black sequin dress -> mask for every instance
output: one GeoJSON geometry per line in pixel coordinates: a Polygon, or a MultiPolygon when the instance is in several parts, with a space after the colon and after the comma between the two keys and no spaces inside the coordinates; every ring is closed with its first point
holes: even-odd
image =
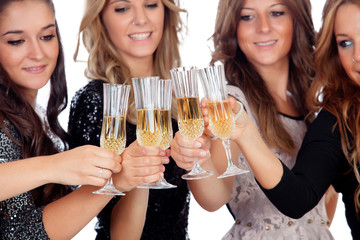
{"type": "MultiPolygon", "coordinates": [[[[188,219],[190,195],[186,181],[180,177],[184,174],[184,170],[178,168],[172,159],[169,164],[166,165],[165,178],[168,182],[178,186],[174,189],[150,190],[148,206],[145,224],[141,239],[146,240],[180,240],[189,239],[187,232],[188,219]]],[[[71,104],[69,122],[68,126],[72,141],[71,148],[87,144],[95,145],[99,146],[103,112],[103,81],[96,80],[91,82],[77,92],[73,98],[71,104]]],[[[114,197],[98,216],[98,221],[95,228],[97,235],[96,239],[110,239],[110,222],[111,212],[114,206],[118,201],[120,197],[114,197]]],[[[136,140],[136,126],[128,122],[126,126],[127,142],[127,146],[131,143],[136,140]]],[[[174,133],[178,130],[177,125],[175,120],[173,120],[173,127],[174,133]]]]}

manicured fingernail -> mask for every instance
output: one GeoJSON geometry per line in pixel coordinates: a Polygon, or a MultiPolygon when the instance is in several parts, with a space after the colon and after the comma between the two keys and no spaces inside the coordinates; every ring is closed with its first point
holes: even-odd
{"type": "Polygon", "coordinates": [[[195,146],[196,148],[200,148],[202,146],[201,143],[197,142],[196,141],[195,146]]]}
{"type": "Polygon", "coordinates": [[[207,153],[206,151],[201,151],[199,155],[201,156],[199,157],[204,157],[208,154],[207,153]]]}
{"type": "Polygon", "coordinates": [[[160,151],[160,156],[166,156],[166,152],[164,151],[160,151]]]}
{"type": "Polygon", "coordinates": [[[168,164],[169,162],[169,158],[165,157],[167,158],[161,158],[162,164],[168,164]]]}

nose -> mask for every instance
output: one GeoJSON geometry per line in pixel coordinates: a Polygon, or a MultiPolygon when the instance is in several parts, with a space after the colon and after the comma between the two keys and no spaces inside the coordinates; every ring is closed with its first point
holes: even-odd
{"type": "Polygon", "coordinates": [[[40,43],[38,40],[33,40],[31,41],[30,41],[28,53],[29,58],[35,60],[39,60],[43,58],[44,54],[44,52],[40,43]]]}
{"type": "Polygon", "coordinates": [[[360,63],[360,42],[356,42],[358,43],[354,43],[354,47],[353,58],[353,62],[360,63]]]}
{"type": "Polygon", "coordinates": [[[140,8],[135,9],[134,13],[134,17],[132,23],[132,24],[137,25],[145,25],[148,21],[145,9],[142,7],[138,7],[140,8]]]}
{"type": "Polygon", "coordinates": [[[258,15],[258,31],[264,33],[266,33],[270,31],[270,26],[267,16],[264,14],[260,14],[262,15],[258,15]]]}

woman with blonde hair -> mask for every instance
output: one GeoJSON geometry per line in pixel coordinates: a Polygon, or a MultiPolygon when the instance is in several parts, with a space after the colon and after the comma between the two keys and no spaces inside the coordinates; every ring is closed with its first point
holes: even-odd
{"type": "MultiPolygon", "coordinates": [[[[314,58],[318,74],[309,91],[309,104],[314,112],[319,113],[307,131],[297,157],[296,164],[291,170],[269,151],[255,126],[246,113],[242,114],[236,122],[236,127],[232,139],[244,154],[257,180],[263,191],[273,204],[284,214],[298,219],[316,206],[328,188],[332,184],[337,192],[342,192],[345,208],[345,214],[353,239],[360,239],[360,176],[359,172],[360,158],[360,37],[360,0],[328,0],[325,4],[323,12],[323,24],[318,37],[314,54],[314,58]]],[[[233,109],[237,112],[238,107],[235,103],[233,109]]]]}
{"type": "MultiPolygon", "coordinates": [[[[275,155],[290,168],[294,166],[297,154],[311,118],[304,118],[310,113],[305,101],[306,94],[315,75],[313,56],[315,33],[312,22],[310,0],[220,0],[213,38],[215,46],[211,63],[222,62],[224,65],[229,94],[241,102],[261,134],[262,139],[275,155]]],[[[226,204],[234,218],[234,224],[223,239],[333,239],[327,225],[333,216],[334,208],[329,208],[329,218],[326,211],[324,198],[310,213],[298,220],[290,218],[278,211],[262,192],[254,178],[254,171],[237,176],[219,179],[213,178],[189,182],[190,189],[198,203],[207,211],[214,211],[226,204]]],[[[197,149],[191,149],[195,144],[177,134],[172,144],[172,155],[179,166],[188,169],[192,164],[191,156],[199,156],[209,145],[206,134],[201,140],[204,147],[197,149]]],[[[210,144],[211,158],[203,163],[203,167],[214,172],[217,177],[226,170],[227,162],[220,140],[212,140],[210,144]]],[[[243,169],[250,169],[246,161],[246,155],[241,153],[239,147],[232,143],[232,153],[234,161],[243,169]]]]}
{"type": "MultiPolygon", "coordinates": [[[[77,92],[72,101],[69,122],[69,131],[72,137],[72,147],[87,144],[99,145],[99,140],[102,122],[102,83],[131,84],[131,77],[137,77],[158,76],[163,79],[170,79],[170,69],[180,66],[179,43],[178,35],[183,26],[180,17],[180,12],[185,11],[178,7],[177,1],[171,0],[155,0],[151,1],[139,0],[120,1],[102,0],[87,0],[86,9],[80,27],[80,32],[83,43],[89,54],[86,75],[91,81],[87,85],[77,92]]],[[[117,219],[124,211],[135,219],[139,215],[146,216],[143,232],[133,238],[150,239],[187,239],[187,220],[189,208],[189,193],[187,183],[180,178],[184,171],[171,161],[166,167],[165,179],[178,187],[174,189],[152,190],[134,189],[121,198],[114,198],[98,216],[97,233],[97,239],[107,239],[116,235],[117,226],[124,223],[118,223],[117,219]]],[[[127,145],[136,140],[136,115],[134,97],[132,92],[129,101],[129,111],[127,117],[127,145]]],[[[136,166],[132,162],[123,163],[124,171],[131,175],[136,166]]],[[[177,129],[176,121],[173,120],[174,133],[177,129]]],[[[176,114],[176,108],[173,103],[172,111],[176,114]]],[[[74,58],[78,57],[76,52],[74,58]]]]}

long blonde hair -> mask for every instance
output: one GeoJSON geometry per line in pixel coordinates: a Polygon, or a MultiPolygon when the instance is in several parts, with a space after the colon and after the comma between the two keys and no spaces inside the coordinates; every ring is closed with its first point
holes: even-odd
{"type": "MultiPolygon", "coordinates": [[[[346,73],[341,63],[337,49],[337,45],[334,33],[335,15],[340,6],[350,3],[355,4],[360,8],[360,0],[328,0],[324,6],[323,15],[323,25],[321,29],[317,40],[316,49],[314,54],[317,71],[318,76],[311,87],[309,97],[309,103],[313,111],[318,111],[322,108],[333,114],[337,118],[337,122],[335,126],[338,126],[340,132],[342,149],[345,156],[353,168],[355,174],[358,182],[360,183],[359,164],[360,166],[360,91],[359,87],[346,73]]],[[[357,212],[359,212],[360,204],[359,198],[360,194],[359,184],[355,193],[354,199],[357,212]]]]}
{"type": "MultiPolygon", "coordinates": [[[[86,77],[93,80],[98,79],[105,82],[132,85],[131,80],[131,74],[129,68],[122,59],[116,49],[109,37],[101,19],[102,12],[106,5],[107,0],[87,0],[84,15],[80,25],[78,43],[74,56],[75,62],[78,55],[81,35],[82,41],[89,54],[87,68],[85,72],[86,77]]],[[[183,24],[180,17],[180,12],[186,12],[179,7],[175,0],[162,0],[165,10],[164,26],[163,35],[158,47],[154,53],[154,65],[153,74],[159,76],[164,79],[170,78],[170,70],[181,65],[179,50],[179,46],[180,42],[178,34],[183,28],[183,24]]],[[[129,122],[136,123],[135,102],[132,90],[129,97],[129,104],[127,118],[129,122]]],[[[176,105],[174,100],[172,107],[173,114],[176,111],[176,105]]]]}
{"type": "MultiPolygon", "coordinates": [[[[218,10],[214,34],[213,35],[215,50],[212,55],[212,63],[219,61],[224,63],[226,75],[229,84],[239,87],[244,93],[249,103],[260,129],[268,145],[276,149],[284,151],[292,154],[296,154],[296,150],[295,145],[291,137],[279,119],[275,102],[262,78],[251,63],[247,59],[245,55],[238,46],[237,37],[237,29],[240,19],[240,12],[245,0],[220,0],[218,10]]],[[[311,82],[315,74],[315,69],[312,55],[315,42],[315,32],[311,16],[311,5],[309,0],[284,0],[283,2],[290,11],[293,19],[294,29],[291,48],[289,54],[290,60],[288,90],[292,94],[294,103],[303,116],[307,116],[309,112],[306,102],[306,95],[311,82]]],[[[311,119],[309,117],[307,121],[308,125],[311,119]]]]}

